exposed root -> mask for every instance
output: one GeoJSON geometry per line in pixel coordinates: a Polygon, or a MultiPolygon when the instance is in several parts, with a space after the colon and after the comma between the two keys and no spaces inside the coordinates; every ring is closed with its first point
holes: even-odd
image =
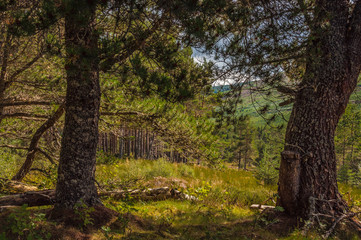
{"type": "Polygon", "coordinates": [[[338,223],[339,223],[344,220],[348,220],[354,222],[356,225],[357,223],[353,220],[352,219],[353,217],[361,213],[361,212],[356,212],[354,213],[345,214],[341,215],[338,219],[336,219],[330,228],[323,236],[324,239],[328,239],[330,235],[331,235],[338,223]]]}
{"type": "Polygon", "coordinates": [[[361,226],[352,218],[361,213],[361,212],[350,212],[345,202],[341,199],[333,199],[327,200],[310,197],[309,202],[309,215],[308,220],[303,227],[303,233],[305,236],[312,226],[316,226],[321,228],[325,233],[321,236],[325,239],[328,239],[335,230],[337,225],[342,222],[351,223],[355,229],[360,232],[361,226]],[[328,224],[330,226],[326,232],[325,228],[328,224]],[[322,212],[315,210],[317,209],[322,209],[322,212]]]}
{"type": "Polygon", "coordinates": [[[66,226],[70,226],[78,228],[82,228],[83,230],[88,232],[94,229],[98,229],[104,226],[108,226],[115,222],[118,218],[119,213],[106,207],[102,205],[98,205],[91,207],[87,208],[75,209],[52,209],[48,215],[48,217],[50,220],[62,223],[66,226]]]}

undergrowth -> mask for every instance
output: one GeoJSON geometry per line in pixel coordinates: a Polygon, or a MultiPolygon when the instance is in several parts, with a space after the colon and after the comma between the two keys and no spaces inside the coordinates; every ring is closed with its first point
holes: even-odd
{"type": "MultiPolygon", "coordinates": [[[[276,185],[261,185],[251,172],[226,168],[218,169],[195,165],[170,163],[163,159],[151,161],[138,159],[119,159],[102,155],[98,162],[96,174],[96,180],[101,190],[143,189],[147,188],[168,187],[175,188],[186,194],[193,196],[199,200],[181,200],[143,201],[135,200],[129,195],[122,200],[116,200],[108,197],[101,199],[105,206],[120,213],[116,222],[109,226],[103,226],[98,232],[92,233],[92,239],[206,239],[317,239],[317,234],[310,232],[307,238],[297,229],[286,236],[269,230],[268,226],[272,226],[273,221],[262,221],[258,210],[252,210],[248,207],[252,204],[274,204],[277,190],[276,185]]],[[[45,221],[42,214],[38,214],[37,210],[29,210],[22,208],[7,217],[8,227],[0,233],[0,239],[9,239],[5,236],[13,236],[17,235],[22,239],[27,236],[43,239],[53,238],[41,229],[51,229],[51,227],[35,228],[36,224],[45,221]]],[[[340,184],[340,190],[344,195],[345,200],[356,208],[361,206],[361,190],[353,188],[347,185],[340,184]]],[[[54,186],[54,176],[46,179],[38,175],[27,178],[32,182],[38,182],[40,186],[49,187],[54,186]]],[[[87,214],[79,213],[83,217],[84,226],[92,223],[87,214]]],[[[78,231],[83,231],[81,226],[78,231]]]]}

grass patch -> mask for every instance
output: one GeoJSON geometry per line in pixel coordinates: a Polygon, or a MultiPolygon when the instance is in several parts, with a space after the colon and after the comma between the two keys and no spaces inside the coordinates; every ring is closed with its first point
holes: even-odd
{"type": "Polygon", "coordinates": [[[253,176],[251,172],[231,169],[224,169],[220,170],[199,166],[193,166],[182,164],[170,163],[161,159],[156,161],[142,160],[122,160],[110,165],[106,164],[102,164],[98,166],[96,174],[97,181],[102,185],[109,189],[123,187],[132,188],[168,186],[177,188],[189,194],[202,199],[204,203],[210,206],[218,206],[226,204],[242,207],[246,207],[254,203],[260,203],[273,196],[276,192],[276,186],[261,186],[253,176]]]}
{"type": "MultiPolygon", "coordinates": [[[[263,185],[254,177],[252,172],[227,168],[221,169],[208,168],[202,166],[170,163],[162,159],[154,161],[144,160],[123,160],[115,158],[107,159],[103,156],[102,161],[97,164],[96,179],[105,190],[162,187],[166,186],[178,189],[199,199],[198,201],[173,200],[157,201],[135,201],[130,197],[120,202],[110,198],[101,199],[106,206],[120,213],[118,220],[110,226],[105,226],[96,232],[90,234],[81,232],[81,229],[67,229],[63,226],[59,226],[41,219],[34,218],[45,211],[45,208],[32,208],[27,212],[19,212],[12,218],[15,225],[19,222],[26,225],[31,231],[23,234],[37,234],[43,238],[48,238],[47,231],[51,232],[51,237],[66,234],[71,239],[78,237],[90,237],[95,240],[106,239],[195,239],[320,239],[317,233],[310,232],[306,238],[298,229],[293,232],[280,233],[271,229],[275,222],[269,221],[259,221],[261,217],[258,211],[250,210],[249,205],[256,203],[261,203],[270,198],[274,198],[277,191],[277,186],[271,186],[263,185]],[[33,229],[29,227],[33,223],[41,222],[41,227],[33,229]],[[21,222],[25,219],[25,223],[21,222]]],[[[340,183],[340,191],[344,194],[344,198],[353,204],[361,202],[361,190],[340,183]]],[[[14,232],[22,230],[5,228],[1,230],[8,236],[14,237],[14,232]]],[[[44,180],[39,176],[32,181],[39,181],[41,185],[44,180]]],[[[4,221],[8,221],[7,217],[4,221]]]]}

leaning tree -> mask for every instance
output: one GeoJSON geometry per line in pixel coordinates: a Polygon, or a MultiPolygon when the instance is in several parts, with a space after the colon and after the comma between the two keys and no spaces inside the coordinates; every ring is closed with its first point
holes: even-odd
{"type": "MultiPolygon", "coordinates": [[[[351,94],[356,86],[361,68],[361,1],[315,1],[311,12],[304,15],[310,31],[305,52],[305,70],[302,77],[302,81],[298,84],[294,97],[295,101],[287,129],[285,143],[285,148],[282,154],[279,185],[280,204],[290,213],[298,216],[309,217],[313,214],[322,213],[338,216],[348,210],[338,190],[336,174],[336,158],[334,144],[334,137],[337,124],[347,105],[351,94]]],[[[306,7],[302,3],[299,7],[306,7]]]]}

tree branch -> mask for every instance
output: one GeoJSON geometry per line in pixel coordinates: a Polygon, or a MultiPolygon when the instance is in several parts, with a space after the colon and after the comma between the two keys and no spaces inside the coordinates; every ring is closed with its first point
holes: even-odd
{"type": "Polygon", "coordinates": [[[40,148],[39,147],[35,149],[37,150],[35,151],[38,151],[44,155],[50,162],[52,164],[56,164],[54,160],[50,155],[40,148]]]}
{"type": "MultiPolygon", "coordinates": [[[[17,173],[12,179],[12,180],[21,181],[29,171],[33,163],[35,156],[35,152],[39,151],[44,154],[44,151],[40,150],[37,146],[39,141],[42,136],[49,128],[53,126],[58,119],[63,115],[65,108],[65,103],[61,104],[63,105],[60,105],[56,112],[41,126],[37,130],[33,136],[33,137],[30,144],[25,162],[17,173]]],[[[53,164],[54,160],[48,158],[53,164]]]]}
{"type": "Polygon", "coordinates": [[[46,115],[31,114],[27,113],[12,113],[10,114],[2,114],[1,117],[4,118],[15,118],[32,119],[47,119],[50,117],[46,115]]]}
{"type": "Polygon", "coordinates": [[[60,104],[58,103],[51,102],[45,101],[25,101],[19,102],[3,101],[5,102],[0,102],[0,107],[16,106],[20,106],[35,105],[44,105],[46,106],[56,104],[60,104]]]}
{"type": "Polygon", "coordinates": [[[15,149],[24,150],[28,150],[28,148],[27,147],[23,147],[12,145],[0,145],[0,148],[6,148],[15,149]]]}
{"type": "Polygon", "coordinates": [[[5,83],[5,88],[6,88],[15,80],[18,75],[22,73],[28,69],[36,62],[42,57],[43,53],[41,50],[32,60],[27,63],[21,68],[14,72],[5,83]]]}
{"type": "MultiPolygon", "coordinates": [[[[54,160],[50,155],[40,148],[37,147],[35,150],[35,153],[38,152],[42,153],[51,163],[52,164],[56,164],[54,160]]],[[[29,150],[29,148],[27,147],[23,147],[12,145],[0,145],[0,148],[6,148],[22,150],[29,150]]]]}
{"type": "Polygon", "coordinates": [[[136,40],[136,41],[123,48],[126,49],[126,52],[116,57],[117,53],[116,53],[109,55],[102,59],[107,64],[103,64],[102,63],[100,71],[105,71],[110,68],[116,63],[121,63],[123,62],[131,56],[134,52],[138,50],[145,45],[146,41],[152,36],[152,34],[156,32],[164,20],[166,16],[162,15],[162,17],[156,21],[150,29],[144,34],[143,34],[141,38],[136,40]]]}
{"type": "Polygon", "coordinates": [[[132,111],[118,111],[116,112],[100,112],[100,115],[103,116],[114,116],[127,115],[131,115],[144,117],[151,118],[156,118],[157,116],[153,114],[147,114],[142,112],[132,111]]]}
{"type": "MultiPolygon", "coordinates": [[[[157,188],[141,190],[140,189],[123,191],[105,191],[99,192],[99,197],[111,197],[115,199],[123,199],[128,196],[130,196],[135,199],[145,201],[154,200],[177,199],[198,200],[196,197],[185,194],[175,189],[167,187],[160,187],[162,188],[157,188]]],[[[32,191],[0,197],[0,207],[7,206],[21,206],[27,204],[29,207],[36,206],[53,205],[57,200],[55,197],[55,190],[49,189],[51,190],[32,191]]]]}
{"type": "Polygon", "coordinates": [[[339,222],[340,222],[345,219],[349,219],[355,216],[360,214],[361,212],[355,212],[353,213],[345,214],[341,215],[338,219],[336,219],[331,227],[325,234],[323,237],[325,238],[323,239],[328,239],[331,234],[339,222]]]}
{"type": "Polygon", "coordinates": [[[38,168],[32,168],[28,171],[37,171],[43,174],[48,177],[50,177],[50,174],[45,170],[38,168]]]}
{"type": "Polygon", "coordinates": [[[0,91],[4,91],[6,89],[4,88],[3,88],[5,84],[5,77],[7,69],[9,53],[10,37],[10,35],[7,31],[6,35],[7,33],[6,37],[3,48],[2,61],[1,71],[0,76],[0,86],[4,89],[0,89],[0,91]]]}

